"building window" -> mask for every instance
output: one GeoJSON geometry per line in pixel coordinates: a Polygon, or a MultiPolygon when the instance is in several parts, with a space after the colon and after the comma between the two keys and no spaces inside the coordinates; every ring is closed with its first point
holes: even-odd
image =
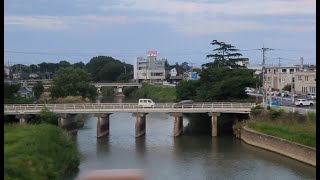
{"type": "Polygon", "coordinates": [[[305,81],[308,81],[308,76],[305,76],[305,81]]]}
{"type": "Polygon", "coordinates": [[[294,71],[294,69],[290,69],[290,73],[291,75],[294,71]]]}
{"type": "Polygon", "coordinates": [[[282,73],[286,73],[286,69],[282,69],[282,73]]]}

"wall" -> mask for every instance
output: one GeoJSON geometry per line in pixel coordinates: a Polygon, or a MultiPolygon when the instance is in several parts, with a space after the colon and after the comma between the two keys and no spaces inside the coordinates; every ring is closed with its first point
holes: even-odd
{"type": "Polygon", "coordinates": [[[316,166],[316,149],[312,148],[299,144],[282,139],[272,136],[260,133],[252,130],[246,126],[241,129],[241,139],[247,143],[251,145],[252,145],[266,149],[292,158],[308,164],[314,166],[316,166]]]}

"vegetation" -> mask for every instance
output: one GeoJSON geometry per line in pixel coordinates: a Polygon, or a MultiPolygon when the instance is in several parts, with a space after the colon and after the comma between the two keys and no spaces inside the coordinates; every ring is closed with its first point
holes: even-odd
{"type": "Polygon", "coordinates": [[[287,84],[289,85],[285,85],[282,90],[286,91],[290,91],[291,93],[291,84],[287,84]]]}
{"type": "Polygon", "coordinates": [[[131,79],[132,79],[133,73],[133,66],[129,64],[124,63],[111,57],[105,56],[96,56],[98,57],[94,57],[86,64],[85,68],[88,72],[92,74],[92,77],[93,81],[98,82],[112,82],[117,81],[128,82],[130,78],[131,79]]]}
{"type": "Polygon", "coordinates": [[[297,123],[295,122],[289,123],[281,121],[268,121],[270,122],[263,121],[252,120],[248,121],[248,127],[262,133],[274,136],[294,142],[298,143],[315,148],[316,148],[316,127],[315,123],[297,123]]]}
{"type": "Polygon", "coordinates": [[[58,120],[57,120],[58,118],[56,114],[48,109],[47,107],[43,107],[45,108],[41,109],[39,116],[39,118],[40,122],[49,123],[49,124],[58,125],[58,120]]]}
{"type": "Polygon", "coordinates": [[[79,163],[79,152],[78,152],[75,144],[69,135],[61,129],[52,125],[46,124],[42,124],[38,125],[7,125],[4,129],[4,179],[61,179],[63,175],[69,173],[78,169],[79,163]]]}
{"type": "Polygon", "coordinates": [[[137,89],[136,93],[135,91],[135,96],[142,98],[149,98],[159,102],[172,102],[176,101],[176,91],[174,87],[164,87],[159,85],[155,85],[151,84],[143,83],[142,87],[137,89]]]}
{"type": "Polygon", "coordinates": [[[58,71],[56,76],[53,80],[53,84],[50,88],[52,98],[66,97],[69,96],[82,96],[82,98],[88,98],[92,100],[95,100],[97,94],[97,90],[95,86],[91,83],[91,78],[90,74],[85,71],[81,69],[67,68],[63,68],[58,71]]]}
{"type": "Polygon", "coordinates": [[[32,89],[34,93],[34,96],[38,99],[40,97],[44,90],[44,88],[41,82],[36,82],[38,83],[34,85],[32,89]]]}
{"type": "Polygon", "coordinates": [[[223,42],[218,42],[217,40],[213,40],[210,44],[220,46],[214,49],[214,54],[207,55],[207,58],[213,58],[214,62],[207,63],[202,65],[202,70],[199,75],[201,77],[197,82],[189,81],[183,82],[177,85],[177,99],[191,99],[201,101],[225,100],[238,99],[247,99],[248,95],[244,91],[245,87],[251,87],[256,85],[261,85],[262,81],[254,77],[254,70],[248,69],[244,67],[237,65],[237,62],[243,60],[248,60],[245,58],[241,58],[242,54],[237,53],[238,49],[231,45],[223,42]]]}

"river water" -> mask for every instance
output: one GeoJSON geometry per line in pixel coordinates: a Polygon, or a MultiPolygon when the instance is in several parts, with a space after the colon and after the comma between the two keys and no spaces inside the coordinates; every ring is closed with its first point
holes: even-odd
{"type": "MultiPolygon", "coordinates": [[[[223,134],[217,137],[212,137],[209,135],[183,135],[179,137],[173,137],[173,118],[167,114],[163,113],[151,113],[146,116],[146,136],[141,138],[135,138],[135,120],[130,113],[115,113],[110,116],[110,136],[98,139],[96,137],[96,119],[93,115],[89,115],[83,128],[79,130],[75,140],[81,156],[79,171],[65,179],[81,179],[89,170],[116,169],[144,169],[147,175],[149,180],[162,180],[166,179],[179,180],[204,180],[215,179],[219,180],[228,179],[257,179],[266,180],[285,179],[289,180],[312,179],[316,179],[316,168],[305,164],[284,156],[249,145],[230,134],[223,134]]],[[[184,118],[184,126],[188,125],[188,118],[184,118]]]]}

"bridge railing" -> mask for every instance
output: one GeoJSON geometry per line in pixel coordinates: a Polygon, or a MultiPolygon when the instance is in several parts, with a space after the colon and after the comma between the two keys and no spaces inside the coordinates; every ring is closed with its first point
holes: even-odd
{"type": "MultiPolygon", "coordinates": [[[[140,108],[144,109],[147,107],[140,107],[139,108],[138,103],[80,103],[82,104],[76,103],[78,104],[5,104],[4,109],[4,111],[8,111],[29,110],[40,110],[45,107],[46,107],[51,110],[57,110],[57,109],[61,110],[84,109],[133,109],[140,108]]],[[[174,108],[181,109],[189,108],[193,109],[206,108],[221,108],[226,109],[230,108],[232,109],[236,108],[238,109],[249,108],[253,107],[254,104],[248,103],[203,103],[187,104],[165,103],[157,103],[155,107],[156,108],[174,108]]]]}

